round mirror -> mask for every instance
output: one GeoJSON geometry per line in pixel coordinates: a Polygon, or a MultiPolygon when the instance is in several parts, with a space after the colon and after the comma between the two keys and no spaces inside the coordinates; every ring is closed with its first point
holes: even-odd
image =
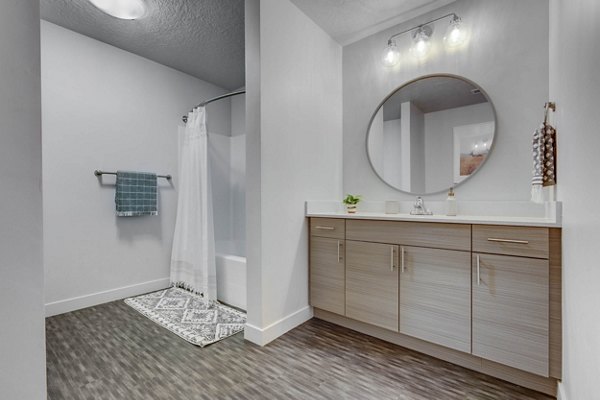
{"type": "Polygon", "coordinates": [[[445,191],[460,184],[478,171],[483,165],[488,157],[493,145],[496,123],[495,111],[491,102],[483,90],[471,81],[453,75],[429,75],[409,82],[387,96],[375,111],[370,122],[367,135],[367,152],[372,168],[383,181],[397,190],[413,194],[430,194],[445,191]]]}

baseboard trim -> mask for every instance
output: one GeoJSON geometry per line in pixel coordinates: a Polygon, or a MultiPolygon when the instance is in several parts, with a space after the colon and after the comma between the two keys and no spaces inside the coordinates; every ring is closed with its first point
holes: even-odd
{"type": "Polygon", "coordinates": [[[90,294],[52,302],[45,305],[45,311],[46,317],[49,317],[89,307],[104,303],[142,294],[166,288],[170,285],[170,278],[163,278],[155,280],[117,288],[90,294]]]}
{"type": "Polygon", "coordinates": [[[558,383],[557,390],[557,400],[568,400],[567,396],[566,396],[563,383],[559,381],[558,383]]]}
{"type": "Polygon", "coordinates": [[[263,328],[257,327],[251,324],[246,324],[244,335],[245,339],[260,346],[264,346],[292,329],[311,319],[313,316],[313,312],[312,307],[306,306],[271,324],[263,328]]]}

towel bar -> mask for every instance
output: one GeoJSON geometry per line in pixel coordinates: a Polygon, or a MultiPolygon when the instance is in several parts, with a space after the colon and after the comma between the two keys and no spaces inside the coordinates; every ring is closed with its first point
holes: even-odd
{"type": "MultiPolygon", "coordinates": [[[[108,175],[117,175],[117,173],[115,172],[108,172],[99,170],[95,170],[94,173],[95,176],[108,175]]],[[[169,174],[167,175],[157,175],[157,178],[164,178],[168,180],[171,180],[172,178],[173,177],[169,174]]]]}

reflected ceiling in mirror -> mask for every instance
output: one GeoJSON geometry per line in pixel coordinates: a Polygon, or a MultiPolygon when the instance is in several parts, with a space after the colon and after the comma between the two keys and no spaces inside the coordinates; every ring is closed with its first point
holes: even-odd
{"type": "Polygon", "coordinates": [[[370,122],[367,135],[367,151],[370,163],[376,173],[385,183],[398,190],[413,194],[431,194],[445,191],[458,185],[473,175],[483,166],[489,155],[493,145],[496,128],[496,117],[493,105],[483,90],[471,81],[457,76],[447,75],[430,75],[409,82],[387,96],[375,111],[370,122]]]}

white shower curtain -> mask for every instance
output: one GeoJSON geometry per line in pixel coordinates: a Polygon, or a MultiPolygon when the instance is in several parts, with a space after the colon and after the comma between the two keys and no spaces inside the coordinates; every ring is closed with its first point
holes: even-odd
{"type": "Polygon", "coordinates": [[[203,295],[207,300],[216,300],[217,294],[215,259],[215,250],[210,178],[208,168],[208,141],[205,117],[205,107],[200,107],[189,113],[186,127],[179,127],[179,189],[177,214],[171,259],[171,271],[170,275],[171,283],[203,295]]]}

